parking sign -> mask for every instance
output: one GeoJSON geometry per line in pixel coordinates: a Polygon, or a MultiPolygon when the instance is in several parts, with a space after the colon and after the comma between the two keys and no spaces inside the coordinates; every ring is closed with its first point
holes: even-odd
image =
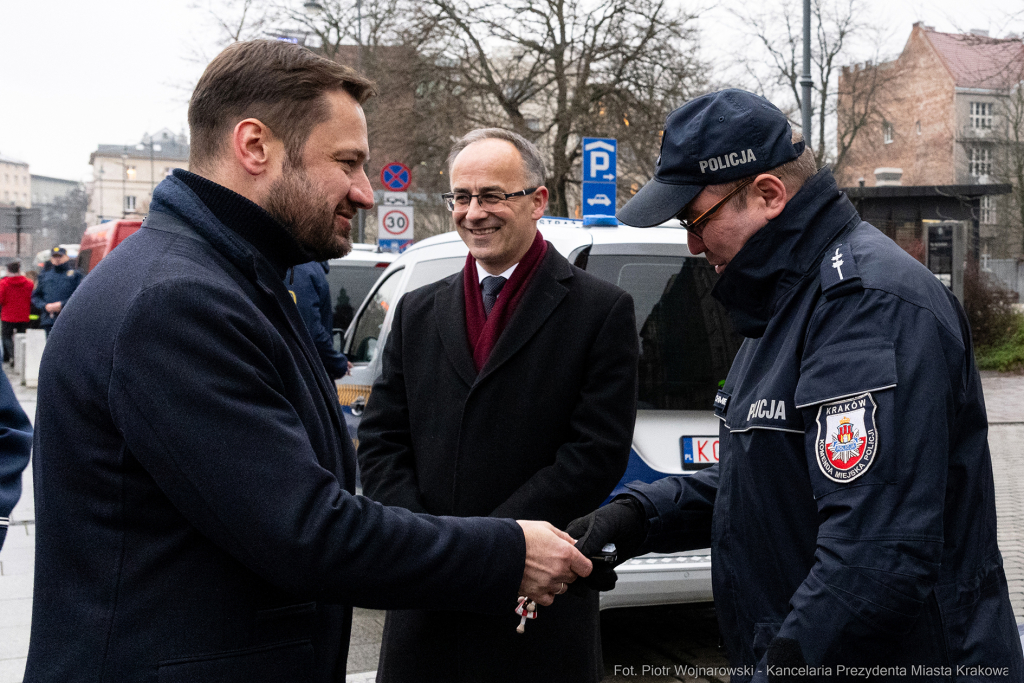
{"type": "Polygon", "coordinates": [[[583,182],[594,182],[615,183],[617,176],[616,164],[617,148],[617,143],[616,139],[592,138],[583,138],[583,182]]]}
{"type": "Polygon", "coordinates": [[[617,143],[616,139],[594,138],[583,138],[583,174],[581,206],[583,216],[592,216],[597,215],[614,216],[616,209],[616,167],[617,143]]]}

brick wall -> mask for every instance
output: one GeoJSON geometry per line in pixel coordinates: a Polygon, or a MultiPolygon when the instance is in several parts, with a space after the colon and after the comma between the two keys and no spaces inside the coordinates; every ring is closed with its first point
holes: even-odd
{"type": "Polygon", "coordinates": [[[957,125],[955,87],[951,77],[919,26],[915,26],[902,53],[895,61],[881,65],[844,67],[840,77],[839,127],[842,135],[845,119],[844,110],[851,108],[851,99],[859,96],[857,82],[865,80],[864,70],[881,70],[874,117],[855,137],[844,165],[839,169],[838,178],[840,186],[855,186],[862,177],[866,186],[875,186],[874,169],[881,167],[903,168],[902,185],[938,184],[945,185],[955,183],[957,125]],[[883,121],[891,125],[892,142],[884,142],[883,121]]]}

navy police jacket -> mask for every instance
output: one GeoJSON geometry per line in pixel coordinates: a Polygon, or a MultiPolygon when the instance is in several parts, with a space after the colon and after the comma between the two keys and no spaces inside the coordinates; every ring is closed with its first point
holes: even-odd
{"type": "Polygon", "coordinates": [[[807,182],[779,215],[749,240],[724,272],[714,291],[746,338],[714,405],[720,423],[721,463],[693,475],[630,487],[646,508],[651,527],[645,549],[666,552],[712,545],[714,594],[721,630],[733,664],[745,668],[732,681],[766,681],[766,651],[776,636],[797,640],[807,663],[822,677],[850,675],[850,667],[883,665],[877,680],[989,680],[978,667],[1002,668],[991,680],[1024,680],[1024,664],[997,543],[993,478],[987,439],[987,419],[966,316],[958,303],[928,270],[859,216],[826,168],[807,182]]]}
{"type": "Polygon", "coordinates": [[[39,274],[38,282],[32,294],[31,304],[40,310],[40,327],[52,327],[58,314],[51,314],[45,311],[45,305],[59,301],[64,307],[83,279],[81,272],[75,269],[73,260],[45,270],[39,274]]]}
{"type": "Polygon", "coordinates": [[[335,349],[333,339],[333,315],[330,290],[326,275],[329,270],[329,263],[313,261],[291,267],[285,277],[285,284],[292,296],[326,370],[331,379],[337,379],[344,376],[348,371],[348,361],[345,355],[335,349]]]}

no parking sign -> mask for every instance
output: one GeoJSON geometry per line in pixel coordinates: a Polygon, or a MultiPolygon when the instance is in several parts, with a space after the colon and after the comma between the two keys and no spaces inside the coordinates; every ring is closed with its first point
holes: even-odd
{"type": "Polygon", "coordinates": [[[405,191],[409,186],[411,182],[411,171],[406,165],[399,162],[392,162],[383,167],[381,173],[381,182],[387,190],[398,192],[405,191]]]}
{"type": "Polygon", "coordinates": [[[413,239],[413,224],[414,208],[410,206],[385,206],[378,206],[378,243],[383,250],[397,252],[401,252],[411,244],[413,239]]]}

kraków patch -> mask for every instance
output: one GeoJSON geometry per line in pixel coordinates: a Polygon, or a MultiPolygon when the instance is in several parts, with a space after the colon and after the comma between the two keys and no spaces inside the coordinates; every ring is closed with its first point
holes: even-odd
{"type": "Polygon", "coordinates": [[[822,473],[830,480],[839,483],[848,483],[863,475],[872,465],[877,454],[878,440],[875,416],[877,407],[869,392],[858,396],[820,405],[817,417],[816,460],[822,473]]]}

